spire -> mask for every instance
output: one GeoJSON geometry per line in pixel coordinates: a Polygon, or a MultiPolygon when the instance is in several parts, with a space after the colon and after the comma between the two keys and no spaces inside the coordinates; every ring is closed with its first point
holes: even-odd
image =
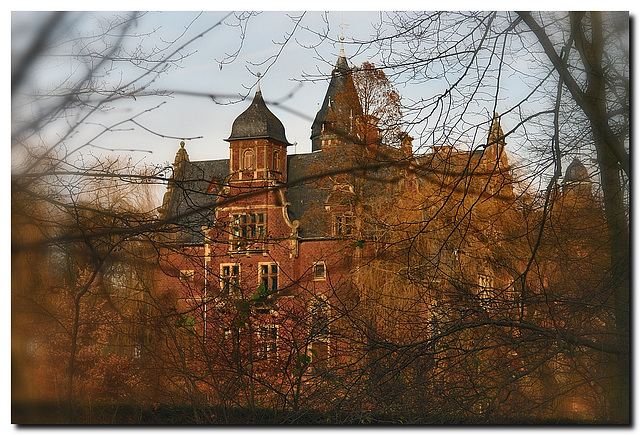
{"type": "MultiPolygon", "coordinates": [[[[312,151],[319,151],[322,147],[322,140],[320,137],[323,133],[323,125],[329,124],[335,131],[340,129],[336,122],[349,123],[349,110],[352,109],[355,117],[362,114],[362,109],[359,105],[359,101],[351,73],[347,58],[342,47],[334,68],[333,68],[329,85],[322,104],[317,113],[311,128],[312,151]],[[343,107],[346,105],[356,105],[359,107],[343,107]]],[[[350,127],[346,124],[342,129],[350,127]]]]}
{"type": "Polygon", "coordinates": [[[183,161],[185,161],[189,162],[189,157],[187,152],[185,148],[185,143],[186,142],[182,141],[180,143],[180,147],[176,154],[174,161],[174,169],[178,167],[183,161]]]}
{"type": "Polygon", "coordinates": [[[342,15],[342,21],[340,25],[342,31],[340,39],[341,43],[341,47],[340,51],[339,58],[342,57],[346,59],[345,53],[344,50],[344,29],[349,27],[349,25],[344,23],[344,18],[342,15]]]}
{"type": "Polygon", "coordinates": [[[504,134],[500,124],[499,113],[495,112],[490,128],[488,139],[487,146],[490,146],[494,144],[498,144],[504,146],[505,144],[504,134]]]}

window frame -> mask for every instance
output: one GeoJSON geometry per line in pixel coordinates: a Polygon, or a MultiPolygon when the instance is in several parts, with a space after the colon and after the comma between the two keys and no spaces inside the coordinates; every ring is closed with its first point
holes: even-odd
{"type": "Polygon", "coordinates": [[[328,343],[331,333],[331,308],[326,297],[323,295],[319,295],[314,297],[309,301],[307,309],[308,310],[309,318],[308,332],[311,342],[319,342],[328,343]]]}
{"type": "Polygon", "coordinates": [[[241,272],[241,263],[220,263],[219,280],[220,294],[231,295],[238,294],[240,290],[241,272]],[[228,269],[228,275],[225,269],[228,269]]]}
{"type": "Polygon", "coordinates": [[[313,280],[316,281],[325,281],[327,278],[327,270],[325,261],[315,261],[313,265],[313,280]],[[321,265],[322,269],[322,274],[320,277],[318,274],[318,269],[321,265]]]}
{"type": "Polygon", "coordinates": [[[344,213],[340,214],[335,214],[333,217],[333,230],[334,236],[339,237],[349,237],[355,235],[355,216],[351,213],[344,213]]]}
{"type": "Polygon", "coordinates": [[[492,276],[485,274],[482,273],[478,274],[477,285],[478,290],[477,292],[477,296],[482,307],[487,308],[493,305],[494,291],[494,281],[492,276]]]}
{"type": "Polygon", "coordinates": [[[251,242],[265,240],[267,233],[267,215],[266,211],[247,211],[243,212],[231,212],[229,222],[230,227],[229,236],[232,242],[232,250],[243,250],[243,243],[247,244],[251,242]]]}
{"type": "Polygon", "coordinates": [[[278,325],[262,325],[257,328],[256,332],[256,341],[254,351],[254,353],[256,360],[270,360],[277,359],[279,346],[278,347],[279,330],[278,325]]]}
{"type": "Polygon", "coordinates": [[[279,263],[275,262],[258,262],[258,286],[264,285],[265,290],[269,290],[275,292],[280,289],[280,282],[279,278],[280,274],[280,268],[279,263]],[[274,273],[273,267],[276,268],[274,273]],[[273,285],[275,281],[275,289],[273,285]]]}
{"type": "Polygon", "coordinates": [[[244,150],[242,156],[242,170],[247,171],[255,170],[255,154],[253,150],[254,149],[249,148],[244,150]]]}

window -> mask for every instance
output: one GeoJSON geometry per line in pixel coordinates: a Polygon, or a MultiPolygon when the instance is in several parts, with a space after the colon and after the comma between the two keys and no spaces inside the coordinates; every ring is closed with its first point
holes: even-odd
{"type": "Polygon", "coordinates": [[[313,373],[320,373],[328,368],[330,325],[330,308],[324,296],[318,296],[309,302],[309,306],[308,310],[309,314],[309,354],[311,359],[313,373]]]}
{"type": "Polygon", "coordinates": [[[351,236],[354,232],[354,216],[345,214],[343,215],[335,215],[334,217],[333,228],[334,236],[351,236]]]}
{"type": "Polygon", "coordinates": [[[478,291],[477,295],[480,300],[481,307],[488,308],[492,303],[492,295],[493,281],[491,277],[484,275],[478,275],[478,291]]]}
{"type": "Polygon", "coordinates": [[[226,294],[233,294],[238,292],[240,287],[240,264],[220,264],[220,283],[221,293],[226,294]]]}
{"type": "Polygon", "coordinates": [[[265,225],[265,213],[243,213],[241,214],[233,214],[231,218],[231,234],[234,241],[233,248],[236,249],[240,249],[246,246],[246,241],[250,239],[262,238],[266,236],[265,225]]]}
{"type": "Polygon", "coordinates": [[[328,341],[329,337],[329,331],[330,311],[329,306],[326,300],[323,296],[319,296],[310,301],[308,310],[309,312],[309,330],[310,340],[313,342],[319,341],[324,342],[328,341]]]}
{"type": "Polygon", "coordinates": [[[280,172],[280,165],[279,154],[276,150],[273,154],[273,165],[272,167],[274,172],[280,172]]]}
{"type": "Polygon", "coordinates": [[[272,359],[277,357],[277,326],[264,326],[257,329],[256,352],[256,359],[261,360],[272,359]]]}
{"type": "Polygon", "coordinates": [[[179,274],[180,281],[185,282],[192,282],[194,281],[195,271],[193,270],[180,270],[180,276],[179,274]]]}
{"type": "Polygon", "coordinates": [[[254,168],[254,155],[253,150],[249,149],[248,149],[244,151],[243,158],[243,169],[248,170],[250,170],[254,168]]]}
{"type": "Polygon", "coordinates": [[[326,267],[324,261],[320,261],[315,263],[313,269],[313,279],[316,280],[325,280],[326,278],[326,267]]]}
{"type": "Polygon", "coordinates": [[[278,275],[279,269],[277,263],[259,263],[259,284],[263,286],[267,290],[274,292],[278,290],[278,275]]]}

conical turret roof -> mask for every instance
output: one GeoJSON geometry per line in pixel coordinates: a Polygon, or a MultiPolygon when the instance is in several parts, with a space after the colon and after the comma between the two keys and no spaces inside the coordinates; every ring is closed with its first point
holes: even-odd
{"type": "MultiPolygon", "coordinates": [[[[311,138],[312,140],[318,137],[322,132],[322,123],[326,120],[337,93],[344,90],[348,87],[351,70],[349,66],[343,49],[341,49],[339,56],[333,69],[329,85],[322,105],[317,113],[311,128],[311,138]]],[[[313,145],[314,151],[318,149],[314,141],[313,145]]]]}

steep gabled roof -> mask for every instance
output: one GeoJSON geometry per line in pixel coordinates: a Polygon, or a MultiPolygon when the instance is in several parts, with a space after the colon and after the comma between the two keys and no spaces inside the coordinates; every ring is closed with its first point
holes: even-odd
{"type": "Polygon", "coordinates": [[[180,235],[179,240],[195,243],[201,243],[203,238],[201,227],[210,225],[214,222],[215,214],[215,206],[218,196],[218,190],[212,191],[210,187],[213,181],[220,186],[224,184],[229,171],[229,159],[210,161],[199,161],[195,162],[183,161],[177,169],[171,182],[171,186],[166,199],[165,208],[162,219],[166,222],[177,225],[180,235]]]}

